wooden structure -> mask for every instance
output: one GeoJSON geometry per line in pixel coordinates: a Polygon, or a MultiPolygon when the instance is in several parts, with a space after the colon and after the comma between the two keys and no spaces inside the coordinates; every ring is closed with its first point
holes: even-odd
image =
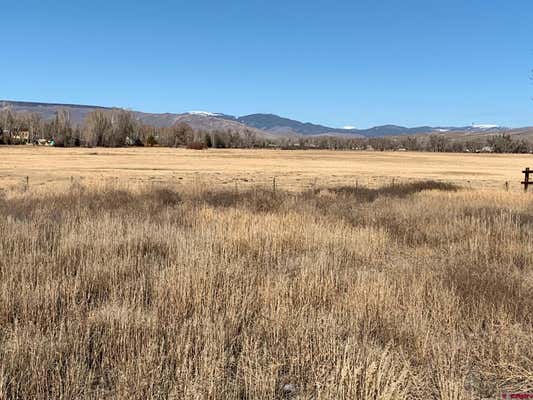
{"type": "Polygon", "coordinates": [[[532,172],[529,167],[526,167],[524,171],[521,172],[524,174],[524,181],[523,181],[520,183],[524,185],[524,191],[527,192],[529,184],[533,184],[533,181],[530,181],[529,177],[532,172]]]}

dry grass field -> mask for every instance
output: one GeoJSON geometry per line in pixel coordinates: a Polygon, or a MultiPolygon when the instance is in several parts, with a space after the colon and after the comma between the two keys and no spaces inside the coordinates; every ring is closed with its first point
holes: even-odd
{"type": "Polygon", "coordinates": [[[0,399],[434,399],[447,400],[501,398],[501,392],[533,393],[533,195],[500,189],[505,180],[518,180],[530,157],[438,154],[251,151],[194,151],[159,149],[58,149],[0,148],[0,290],[0,399]],[[493,190],[480,190],[464,184],[473,177],[493,190]],[[269,185],[272,175],[279,177],[276,191],[269,185]],[[401,179],[388,186],[391,170],[401,179]],[[31,182],[27,189],[22,182],[28,174],[31,182]]]}
{"type": "Polygon", "coordinates": [[[83,179],[87,182],[118,181],[125,183],[152,182],[186,186],[195,183],[232,187],[271,186],[272,180],[276,176],[278,187],[289,190],[302,190],[318,185],[322,187],[355,184],[373,187],[389,184],[394,176],[396,182],[430,179],[451,182],[467,187],[502,189],[508,180],[511,190],[519,190],[521,177],[520,171],[527,166],[533,167],[533,157],[529,155],[461,154],[405,152],[366,152],[211,149],[206,151],[162,148],[92,148],[48,148],[28,146],[0,147],[0,188],[19,186],[29,176],[31,186],[44,185],[49,186],[72,179],[83,179]]]}

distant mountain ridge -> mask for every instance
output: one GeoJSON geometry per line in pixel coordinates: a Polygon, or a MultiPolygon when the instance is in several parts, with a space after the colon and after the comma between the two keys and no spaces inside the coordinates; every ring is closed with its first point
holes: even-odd
{"type": "Polygon", "coordinates": [[[392,136],[409,134],[430,133],[457,131],[487,131],[491,130],[495,131],[507,129],[494,125],[475,125],[463,127],[437,127],[423,126],[410,128],[391,124],[373,127],[367,129],[347,128],[334,128],[307,122],[305,123],[271,114],[251,114],[246,116],[237,117],[236,120],[248,126],[252,126],[259,129],[271,132],[282,133],[290,133],[304,135],[316,135],[339,134],[344,136],[349,135],[358,135],[366,137],[371,137],[392,136]]]}
{"type": "MultiPolygon", "coordinates": [[[[242,132],[251,131],[258,135],[265,137],[304,136],[312,136],[329,135],[355,137],[373,137],[394,136],[411,134],[453,132],[496,132],[507,129],[493,125],[475,125],[464,127],[437,127],[423,126],[410,128],[396,125],[385,125],[364,129],[354,129],[335,128],[322,125],[285,118],[274,114],[260,113],[247,115],[238,117],[230,115],[205,111],[194,111],[182,113],[148,113],[137,111],[132,111],[139,120],[143,123],[161,127],[170,126],[178,122],[185,122],[195,129],[210,131],[216,130],[242,132]]],[[[30,112],[37,113],[44,118],[52,118],[59,109],[65,109],[69,111],[71,120],[74,124],[81,124],[87,115],[94,110],[110,110],[115,108],[90,105],[69,104],[0,100],[0,109],[9,108],[17,112],[30,112]]]]}

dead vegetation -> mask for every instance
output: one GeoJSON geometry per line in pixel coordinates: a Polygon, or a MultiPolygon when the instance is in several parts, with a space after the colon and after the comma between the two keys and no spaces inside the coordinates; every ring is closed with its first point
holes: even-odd
{"type": "Polygon", "coordinates": [[[253,188],[237,190],[191,187],[178,190],[162,187],[91,187],[75,184],[58,194],[34,189],[23,193],[8,192],[0,198],[0,370],[0,399],[89,399],[98,398],[151,399],[431,399],[500,398],[500,392],[533,392],[533,246],[533,207],[529,196],[515,193],[461,190],[452,185],[429,181],[381,188],[345,187],[294,192],[253,188]]]}
{"type": "Polygon", "coordinates": [[[0,188],[13,188],[25,185],[28,178],[30,188],[60,186],[73,180],[82,180],[86,186],[105,181],[110,183],[118,180],[123,184],[156,183],[172,186],[181,185],[185,187],[202,185],[244,190],[259,186],[272,187],[274,177],[278,189],[301,192],[315,187],[329,187],[336,188],[344,186],[375,189],[387,185],[432,180],[450,182],[459,186],[485,190],[489,189],[504,190],[507,186],[510,191],[524,191],[520,183],[524,167],[531,166],[531,155],[507,154],[470,154],[403,152],[379,152],[298,150],[290,151],[255,149],[212,149],[201,151],[157,147],[103,148],[94,149],[21,146],[0,146],[0,188]]]}

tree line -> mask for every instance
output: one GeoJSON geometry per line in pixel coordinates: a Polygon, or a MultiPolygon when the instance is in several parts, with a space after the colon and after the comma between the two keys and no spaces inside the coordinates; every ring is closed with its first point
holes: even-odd
{"type": "Polygon", "coordinates": [[[230,147],[234,148],[265,147],[275,142],[258,138],[252,130],[246,130],[242,132],[230,131],[210,132],[194,129],[186,123],[179,122],[167,127],[162,127],[144,124],[136,118],[134,113],[122,109],[98,110],[89,113],[82,124],[73,124],[67,110],[58,110],[52,118],[44,119],[38,113],[14,112],[9,109],[2,109],[0,113],[0,144],[53,143],[54,146],[65,147],[85,146],[90,147],[154,146],[204,148],[210,147],[219,148],[230,147]]]}
{"type": "Polygon", "coordinates": [[[371,138],[356,138],[329,136],[295,136],[275,138],[258,137],[251,129],[242,132],[230,131],[212,131],[208,132],[194,129],[186,123],[180,122],[168,127],[161,127],[144,124],[136,118],[134,113],[122,109],[96,110],[87,115],[82,124],[73,124],[67,110],[58,110],[52,118],[44,119],[38,113],[16,112],[4,108],[0,113],[0,144],[51,144],[55,146],[68,147],[82,146],[89,147],[155,146],[176,147],[186,147],[195,149],[214,148],[248,148],[263,147],[289,149],[373,150],[378,151],[406,150],[413,151],[448,152],[485,152],[508,153],[533,153],[533,145],[525,140],[514,138],[507,134],[457,139],[441,134],[371,138]]]}

